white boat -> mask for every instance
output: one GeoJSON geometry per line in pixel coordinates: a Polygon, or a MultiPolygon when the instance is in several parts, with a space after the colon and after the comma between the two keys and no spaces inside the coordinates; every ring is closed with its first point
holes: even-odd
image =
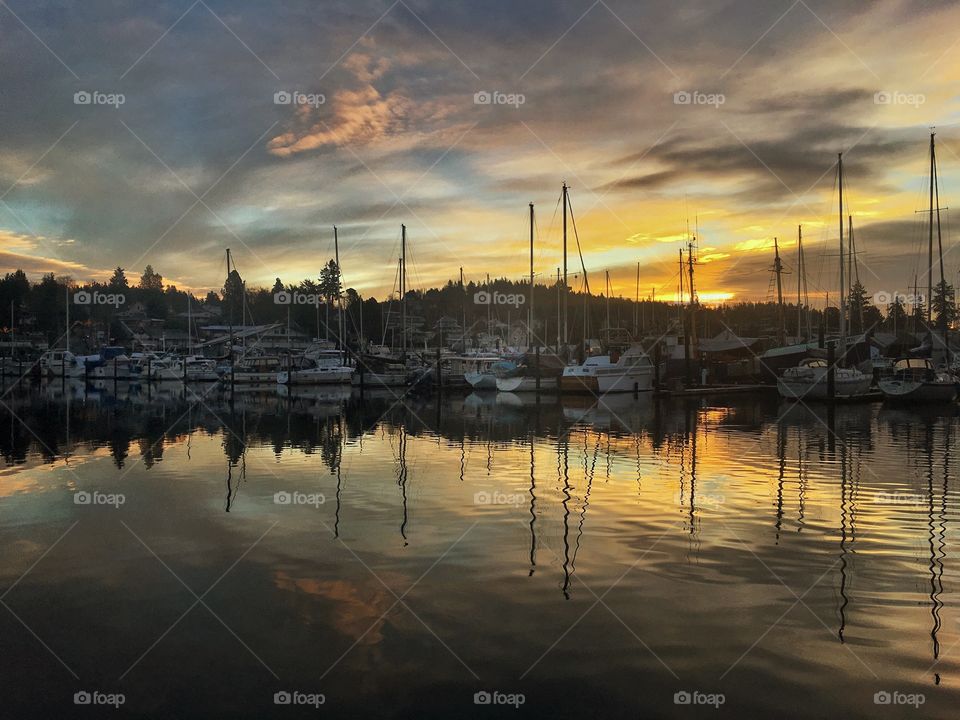
{"type": "MultiPolygon", "coordinates": [[[[500,377],[496,378],[496,389],[500,392],[512,393],[523,392],[533,392],[537,391],[537,377],[533,376],[513,376],[511,377],[500,377]]],[[[556,390],[557,386],[557,377],[540,377],[539,391],[549,391],[556,390]]]]}
{"type": "Polygon", "coordinates": [[[76,378],[85,376],[86,370],[83,361],[68,350],[53,350],[43,353],[40,358],[40,364],[43,374],[53,377],[65,377],[76,378]]]}
{"type": "Polygon", "coordinates": [[[465,358],[463,362],[464,370],[463,376],[467,383],[475,390],[497,390],[497,365],[503,361],[499,355],[491,354],[478,354],[478,355],[465,358]]]}
{"type": "Polygon", "coordinates": [[[882,377],[877,383],[886,400],[900,402],[930,402],[951,403],[957,398],[957,377],[944,369],[935,369],[931,361],[924,358],[899,359],[894,365],[891,373],[882,377]]]}
{"type": "Polygon", "coordinates": [[[220,379],[215,360],[198,356],[188,356],[180,360],[178,364],[181,376],[184,376],[183,368],[184,362],[186,365],[185,379],[190,382],[214,382],[220,379]]]}
{"type": "Polygon", "coordinates": [[[353,368],[343,365],[341,353],[334,351],[313,353],[310,357],[306,356],[292,359],[290,367],[277,373],[277,382],[284,385],[350,384],[353,373],[353,368]]]}
{"type": "Polygon", "coordinates": [[[159,355],[152,353],[141,354],[133,353],[134,367],[140,378],[151,382],[168,381],[177,381],[182,380],[183,374],[176,357],[168,355],[159,355]]]}
{"type": "Polygon", "coordinates": [[[583,364],[565,367],[560,380],[560,389],[565,392],[590,392],[600,394],[624,392],[643,392],[653,390],[654,365],[640,345],[633,345],[620,355],[594,356],[587,359],[583,364]]]}
{"type": "MultiPolygon", "coordinates": [[[[776,382],[781,397],[798,400],[829,400],[829,366],[826,360],[819,358],[809,358],[804,360],[796,367],[786,369],[776,382]]],[[[835,398],[840,399],[848,399],[866,395],[870,389],[872,377],[852,368],[843,368],[835,367],[834,372],[835,398]]]]}
{"type": "Polygon", "coordinates": [[[280,358],[276,356],[254,356],[245,358],[236,364],[232,370],[228,367],[223,377],[223,381],[241,384],[276,384],[280,365],[280,358]]]}

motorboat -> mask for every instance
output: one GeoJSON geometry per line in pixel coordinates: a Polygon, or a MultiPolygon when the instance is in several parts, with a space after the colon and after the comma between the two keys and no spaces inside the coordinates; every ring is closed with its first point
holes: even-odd
{"type": "Polygon", "coordinates": [[[325,351],[299,357],[291,358],[289,367],[277,373],[277,382],[284,385],[350,384],[354,369],[343,364],[342,355],[335,351],[325,351]]]}
{"type": "Polygon", "coordinates": [[[86,368],[83,360],[67,350],[53,350],[42,353],[39,361],[42,373],[52,377],[60,377],[77,378],[85,376],[86,368]]]}
{"type": "Polygon", "coordinates": [[[632,345],[621,354],[615,353],[609,355],[588,357],[583,364],[565,367],[560,378],[560,389],[564,392],[586,392],[598,394],[625,392],[643,392],[653,390],[654,366],[650,358],[640,345],[632,345]]]}

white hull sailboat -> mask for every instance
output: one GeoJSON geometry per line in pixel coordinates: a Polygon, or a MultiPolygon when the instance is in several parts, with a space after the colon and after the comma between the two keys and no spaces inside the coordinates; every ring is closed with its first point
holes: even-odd
{"type": "Polygon", "coordinates": [[[957,378],[946,370],[936,370],[928,359],[921,358],[897,360],[891,374],[880,379],[878,385],[886,400],[893,402],[914,403],[950,403],[957,399],[957,378]]]}
{"type": "Polygon", "coordinates": [[[835,367],[831,369],[823,358],[803,359],[797,367],[787,368],[777,380],[778,391],[782,398],[797,400],[824,400],[861,398],[869,394],[872,383],[872,376],[865,374],[854,368],[841,367],[847,354],[846,313],[846,303],[844,275],[844,236],[843,167],[842,154],[838,156],[839,217],[840,271],[840,337],[837,345],[839,357],[835,367]],[[831,374],[833,381],[833,395],[831,398],[831,374]]]}
{"type": "MultiPolygon", "coordinates": [[[[804,360],[797,368],[788,368],[778,380],[778,391],[782,397],[797,400],[829,400],[829,367],[826,361],[821,359],[804,360]]],[[[862,396],[869,392],[872,378],[853,368],[834,368],[834,389],[836,399],[848,399],[862,396]]]]}

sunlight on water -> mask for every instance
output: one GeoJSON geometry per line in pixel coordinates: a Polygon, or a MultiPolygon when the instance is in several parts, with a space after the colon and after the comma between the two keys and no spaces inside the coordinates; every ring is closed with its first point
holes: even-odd
{"type": "Polygon", "coordinates": [[[190,401],[175,389],[152,393],[90,393],[54,384],[38,394],[9,394],[0,423],[4,459],[0,493],[6,674],[19,677],[10,707],[57,707],[82,686],[123,691],[128,707],[169,714],[186,702],[198,714],[223,706],[235,715],[262,716],[279,690],[324,694],[323,712],[336,717],[444,716],[444,707],[484,715],[473,694],[500,692],[531,715],[637,717],[642,705],[670,715],[678,692],[728,713],[877,716],[876,692],[923,700],[923,717],[951,717],[957,696],[958,631],[949,558],[957,517],[951,449],[958,418],[869,405],[813,409],[765,400],[698,401],[525,399],[506,395],[435,401],[321,392],[288,398],[269,392],[190,401]]]}

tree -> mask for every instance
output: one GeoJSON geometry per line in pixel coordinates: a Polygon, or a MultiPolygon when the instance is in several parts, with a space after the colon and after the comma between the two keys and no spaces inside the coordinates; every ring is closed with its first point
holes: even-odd
{"type": "Polygon", "coordinates": [[[848,306],[850,329],[851,333],[862,333],[865,329],[864,327],[867,308],[872,307],[869,303],[866,290],[862,284],[858,280],[850,288],[848,299],[848,306]]]}
{"type": "Polygon", "coordinates": [[[117,266],[108,282],[108,285],[111,290],[117,290],[128,289],[129,285],[123,268],[117,266]]]}
{"type": "MultiPolygon", "coordinates": [[[[163,277],[158,273],[154,272],[152,266],[148,264],[140,278],[139,287],[144,290],[148,290],[163,291],[163,277]]],[[[124,273],[120,268],[116,269],[122,274],[124,273]]]]}
{"type": "Polygon", "coordinates": [[[244,282],[236,269],[232,269],[224,285],[222,292],[225,313],[224,317],[233,323],[242,324],[243,318],[244,282]]]}
{"type": "Polygon", "coordinates": [[[891,331],[901,332],[906,330],[907,324],[907,314],[903,303],[899,295],[895,295],[892,303],[887,306],[886,326],[891,331]]]}
{"type": "Polygon", "coordinates": [[[340,270],[335,260],[331,259],[320,272],[320,292],[328,302],[338,299],[342,293],[341,277],[340,270]]]}
{"type": "Polygon", "coordinates": [[[950,327],[957,318],[957,310],[955,302],[955,294],[954,287],[943,280],[935,286],[933,295],[932,308],[933,313],[936,318],[938,325],[950,327]]]}

